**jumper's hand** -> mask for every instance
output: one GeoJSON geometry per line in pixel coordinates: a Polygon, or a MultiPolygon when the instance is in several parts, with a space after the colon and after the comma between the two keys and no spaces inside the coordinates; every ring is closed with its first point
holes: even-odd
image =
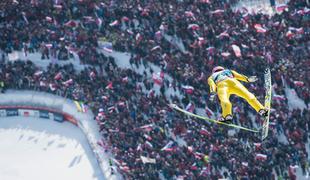
{"type": "Polygon", "coordinates": [[[216,93],[212,92],[214,93],[211,93],[209,99],[210,101],[214,101],[216,96],[216,93]]]}
{"type": "Polygon", "coordinates": [[[249,83],[250,81],[251,83],[257,81],[259,79],[255,76],[251,76],[247,79],[249,83]]]}

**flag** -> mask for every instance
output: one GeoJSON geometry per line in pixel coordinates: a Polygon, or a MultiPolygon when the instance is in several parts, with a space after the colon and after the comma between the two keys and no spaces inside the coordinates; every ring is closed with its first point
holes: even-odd
{"type": "Polygon", "coordinates": [[[123,18],[122,16],[122,21],[126,21],[125,22],[130,20],[128,17],[124,16],[123,18]]]}
{"type": "Polygon", "coordinates": [[[195,24],[190,24],[189,26],[188,24],[188,29],[194,30],[198,30],[199,29],[199,25],[195,24]]]}
{"type": "Polygon", "coordinates": [[[109,24],[111,27],[117,26],[119,23],[119,21],[117,20],[114,21],[109,24]]]}
{"type": "Polygon", "coordinates": [[[154,124],[149,124],[147,125],[141,126],[139,129],[143,130],[141,131],[149,132],[153,130],[154,126],[154,124]]]}
{"type": "Polygon", "coordinates": [[[285,36],[288,38],[292,38],[294,35],[295,34],[290,31],[288,31],[285,36]]]}
{"type": "Polygon", "coordinates": [[[231,54],[228,52],[223,52],[220,54],[224,57],[229,57],[231,54]]]}
{"type": "Polygon", "coordinates": [[[155,34],[156,39],[161,39],[162,35],[161,31],[157,31],[155,34]]]}
{"type": "Polygon", "coordinates": [[[189,94],[193,94],[194,88],[194,87],[187,85],[186,86],[182,86],[183,90],[184,88],[185,93],[189,94]]]}
{"type": "Polygon", "coordinates": [[[79,101],[74,101],[75,104],[78,110],[78,112],[83,112],[83,113],[87,112],[87,107],[83,102],[79,101]]]}
{"type": "Polygon", "coordinates": [[[300,87],[304,86],[304,82],[300,81],[295,81],[293,82],[296,86],[300,87]]]}
{"type": "Polygon", "coordinates": [[[214,11],[211,11],[211,15],[212,14],[218,15],[224,13],[226,11],[219,9],[218,9],[214,11]]]}
{"type": "Polygon", "coordinates": [[[137,45],[138,44],[140,43],[140,42],[143,38],[141,34],[139,33],[137,33],[135,37],[137,45]]]}
{"type": "Polygon", "coordinates": [[[62,78],[62,74],[63,73],[59,72],[55,75],[54,80],[61,80],[62,78]]]}
{"type": "Polygon", "coordinates": [[[248,167],[248,162],[242,162],[242,166],[248,167]]]}
{"type": "Polygon", "coordinates": [[[219,38],[230,37],[230,35],[225,31],[223,32],[217,36],[215,37],[219,38]]]}
{"type": "Polygon", "coordinates": [[[128,76],[127,76],[123,78],[122,77],[122,81],[123,83],[127,83],[128,81],[128,76]]]}
{"type": "Polygon", "coordinates": [[[156,46],[152,48],[151,51],[154,51],[158,49],[162,49],[161,48],[160,46],[156,46]]]}
{"type": "Polygon", "coordinates": [[[102,24],[103,20],[102,22],[101,18],[96,18],[96,23],[99,29],[101,28],[102,24]]]}
{"type": "Polygon", "coordinates": [[[174,143],[173,141],[169,141],[161,150],[162,151],[170,152],[174,150],[175,150],[176,146],[175,148],[174,143]]]}
{"type": "Polygon", "coordinates": [[[288,5],[286,4],[280,4],[276,6],[276,8],[277,12],[282,13],[283,11],[288,9],[288,5]]]}
{"type": "Polygon", "coordinates": [[[299,28],[290,27],[287,29],[293,33],[299,34],[303,34],[304,32],[303,27],[299,28]]]}
{"type": "Polygon", "coordinates": [[[76,27],[77,25],[77,23],[75,21],[71,20],[70,20],[64,24],[65,26],[70,27],[76,27]]]}
{"type": "Polygon", "coordinates": [[[113,83],[111,82],[109,82],[107,86],[106,85],[105,89],[113,89],[113,83]]]}
{"type": "Polygon", "coordinates": [[[255,161],[256,160],[264,161],[267,160],[267,155],[258,153],[256,153],[255,157],[255,161]]]}
{"type": "Polygon", "coordinates": [[[159,73],[154,73],[152,74],[152,78],[155,84],[160,85],[162,85],[163,81],[163,78],[161,77],[161,73],[157,72],[159,73]]]}
{"type": "Polygon", "coordinates": [[[26,16],[26,14],[27,13],[23,12],[22,13],[23,18],[27,25],[28,24],[29,24],[28,20],[26,16]]]}
{"type": "Polygon", "coordinates": [[[274,100],[283,101],[287,99],[282,95],[273,95],[273,98],[272,99],[274,100]]]}
{"type": "Polygon", "coordinates": [[[152,163],[150,164],[155,164],[156,163],[156,159],[148,158],[150,157],[140,156],[141,160],[142,160],[143,164],[152,163]]]}
{"type": "Polygon", "coordinates": [[[145,144],[147,147],[152,148],[153,148],[153,145],[148,141],[146,141],[145,144]]]}
{"type": "Polygon", "coordinates": [[[113,46],[111,42],[103,42],[101,45],[102,49],[107,52],[112,53],[113,51],[113,46]]]}
{"type": "Polygon", "coordinates": [[[205,50],[207,50],[209,54],[213,54],[215,50],[215,47],[209,47],[205,50]]]}
{"type": "Polygon", "coordinates": [[[195,105],[191,102],[186,106],[185,110],[189,112],[193,113],[195,109],[195,105]]]}
{"type": "Polygon", "coordinates": [[[255,24],[254,27],[256,30],[256,32],[261,33],[266,33],[267,31],[267,30],[263,28],[261,24],[255,24]]]}
{"type": "Polygon", "coordinates": [[[43,73],[43,71],[37,71],[33,74],[36,76],[41,76],[43,73]]]}
{"type": "Polygon", "coordinates": [[[209,106],[206,106],[205,109],[205,111],[208,116],[209,117],[210,117],[214,114],[212,110],[207,107],[209,106]]]}
{"type": "Polygon", "coordinates": [[[49,87],[51,90],[51,91],[55,91],[57,88],[56,84],[52,83],[51,84],[50,82],[49,87]]]}
{"type": "Polygon", "coordinates": [[[202,129],[198,132],[201,134],[206,136],[210,136],[211,134],[209,131],[204,128],[200,128],[202,129]]]}
{"type": "Polygon", "coordinates": [[[194,17],[194,16],[193,12],[189,11],[186,11],[184,12],[185,16],[190,17],[194,17]]]}
{"type": "Polygon", "coordinates": [[[115,106],[112,106],[107,109],[109,112],[109,113],[113,113],[115,110],[116,109],[115,106]]]}
{"type": "Polygon", "coordinates": [[[73,79],[70,79],[64,82],[62,83],[66,86],[69,86],[73,84],[73,79]]]}
{"type": "Polygon", "coordinates": [[[46,16],[46,21],[50,22],[51,24],[53,22],[52,18],[48,16],[46,16]]]}
{"type": "Polygon", "coordinates": [[[54,5],[53,7],[59,10],[61,10],[62,9],[62,5],[54,5]]]}
{"type": "Polygon", "coordinates": [[[232,46],[234,52],[236,56],[237,57],[241,57],[241,51],[239,47],[240,46],[235,45],[234,43],[232,46]]]}

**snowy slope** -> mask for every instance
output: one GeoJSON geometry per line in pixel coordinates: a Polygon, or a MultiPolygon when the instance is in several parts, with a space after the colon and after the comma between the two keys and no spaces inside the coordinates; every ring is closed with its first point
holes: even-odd
{"type": "Polygon", "coordinates": [[[0,179],[5,180],[37,180],[41,179],[50,180],[60,179],[89,180],[103,180],[103,175],[88,143],[87,140],[80,129],[68,122],[60,123],[51,120],[31,118],[29,117],[0,117],[0,179]]]}

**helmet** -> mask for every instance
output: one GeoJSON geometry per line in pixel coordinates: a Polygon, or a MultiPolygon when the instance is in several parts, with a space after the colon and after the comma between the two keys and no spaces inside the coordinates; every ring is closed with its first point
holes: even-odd
{"type": "Polygon", "coordinates": [[[221,66],[217,66],[212,69],[212,74],[216,72],[224,70],[225,69],[221,66]]]}

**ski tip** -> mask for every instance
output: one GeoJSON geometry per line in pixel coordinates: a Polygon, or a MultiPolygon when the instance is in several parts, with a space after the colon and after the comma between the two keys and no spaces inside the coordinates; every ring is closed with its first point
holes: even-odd
{"type": "Polygon", "coordinates": [[[172,108],[176,108],[178,106],[176,104],[172,103],[167,105],[172,108]]]}

